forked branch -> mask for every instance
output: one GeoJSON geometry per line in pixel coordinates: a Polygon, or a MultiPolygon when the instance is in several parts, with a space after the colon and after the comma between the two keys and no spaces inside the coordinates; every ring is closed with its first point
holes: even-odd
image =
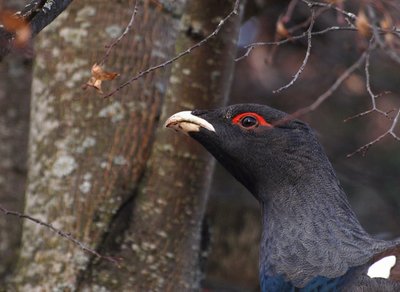
{"type": "Polygon", "coordinates": [[[365,156],[370,147],[382,140],[385,137],[390,135],[391,136],[396,140],[400,142],[400,136],[397,135],[394,130],[399,121],[400,117],[400,110],[399,108],[396,115],[391,124],[390,128],[384,133],[378,137],[374,140],[362,146],[353,152],[347,155],[347,157],[350,157],[358,153],[361,153],[361,155],[365,156]]]}

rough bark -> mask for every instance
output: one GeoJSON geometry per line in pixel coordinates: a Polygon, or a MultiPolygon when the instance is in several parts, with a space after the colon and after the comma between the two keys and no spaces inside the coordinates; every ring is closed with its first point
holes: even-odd
{"type": "MultiPolygon", "coordinates": [[[[105,44],[109,43],[123,31],[133,12],[133,1],[111,1],[89,0],[73,2],[67,11],[54,21],[38,39],[37,48],[38,53],[34,72],[29,149],[29,169],[27,197],[25,212],[70,233],[93,248],[99,248],[106,234],[119,230],[120,226],[113,224],[123,206],[130,201],[144,170],[168,79],[168,70],[160,70],[145,77],[109,99],[103,99],[91,90],[82,91],[81,86],[89,79],[91,65],[102,58],[105,44]]],[[[22,243],[22,250],[17,273],[12,283],[19,291],[31,291],[37,289],[41,291],[76,290],[84,272],[90,270],[91,256],[69,242],[39,225],[25,222],[22,243]]],[[[178,21],[176,17],[178,10],[160,10],[149,1],[145,1],[138,14],[131,32],[113,51],[106,64],[108,69],[118,72],[125,77],[168,58],[173,52],[178,21]]],[[[175,1],[175,5],[179,8],[183,1],[175,1]]],[[[132,259],[126,258],[126,264],[133,264],[132,259]]],[[[98,292],[94,283],[91,289],[98,292]]]]}
{"type": "MultiPolygon", "coordinates": [[[[24,198],[26,175],[26,163],[29,122],[29,108],[32,61],[21,56],[17,56],[13,55],[0,65],[0,71],[0,170],[0,204],[7,209],[22,212],[24,198]]],[[[19,250],[21,231],[21,220],[1,213],[0,214],[0,282],[8,275],[14,267],[19,250]]]]}
{"type": "MultiPolygon", "coordinates": [[[[200,240],[201,225],[208,193],[208,189],[213,168],[213,160],[209,154],[188,138],[180,137],[164,129],[160,125],[142,184],[139,189],[137,196],[132,203],[133,212],[129,227],[121,241],[118,256],[131,259],[135,264],[124,263],[118,273],[101,264],[96,268],[97,274],[93,274],[91,280],[116,291],[187,291],[199,289],[200,278],[199,263],[201,255],[200,240]],[[110,278],[117,276],[118,282],[124,285],[111,285],[110,278]]],[[[167,116],[177,111],[198,108],[210,108],[223,105],[228,94],[233,68],[237,37],[241,16],[235,16],[225,25],[216,38],[209,43],[174,63],[161,120],[165,120],[167,116]]],[[[234,1],[208,1],[190,1],[183,17],[181,33],[177,41],[177,51],[181,51],[202,39],[214,30],[222,18],[232,10],[234,1]]]]}
{"type": "MultiPolygon", "coordinates": [[[[29,122],[29,106],[30,88],[32,72],[32,60],[19,55],[11,55],[6,61],[0,64],[0,150],[0,203],[3,207],[21,212],[23,209],[23,202],[26,178],[26,166],[27,146],[29,122]]],[[[4,282],[13,270],[19,250],[22,224],[21,220],[0,214],[0,283],[4,282]]],[[[0,9],[12,9],[17,10],[24,6],[24,0],[16,0],[11,3],[0,1],[0,9]]]]}

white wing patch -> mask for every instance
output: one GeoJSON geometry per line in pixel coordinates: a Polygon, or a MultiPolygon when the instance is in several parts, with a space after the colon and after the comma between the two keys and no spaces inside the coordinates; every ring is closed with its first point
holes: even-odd
{"type": "Polygon", "coordinates": [[[390,275],[391,268],[396,264],[396,256],[392,255],[383,258],[378,261],[374,263],[369,267],[367,275],[371,278],[384,278],[388,279],[390,275]]]}

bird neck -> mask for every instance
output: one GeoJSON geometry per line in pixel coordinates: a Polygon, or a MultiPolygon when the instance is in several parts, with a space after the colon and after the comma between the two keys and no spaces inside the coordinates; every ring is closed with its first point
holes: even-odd
{"type": "Polygon", "coordinates": [[[264,189],[260,197],[267,198],[261,202],[263,215],[263,229],[260,258],[260,272],[265,275],[272,276],[282,275],[286,279],[297,285],[303,286],[314,277],[321,276],[333,278],[343,275],[350,267],[364,264],[373,254],[387,246],[384,242],[377,241],[364,231],[351,208],[330,164],[322,168],[302,172],[302,176],[295,179],[288,177],[286,181],[278,185],[271,184],[264,189]]]}

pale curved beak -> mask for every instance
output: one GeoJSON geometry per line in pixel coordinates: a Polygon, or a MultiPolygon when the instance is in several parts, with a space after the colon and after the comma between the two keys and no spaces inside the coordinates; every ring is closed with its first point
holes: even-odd
{"type": "Polygon", "coordinates": [[[199,132],[201,127],[215,133],[215,129],[212,124],[205,120],[192,114],[191,111],[183,111],[175,114],[168,118],[164,125],[165,127],[174,129],[183,133],[187,134],[190,132],[199,132]]]}

